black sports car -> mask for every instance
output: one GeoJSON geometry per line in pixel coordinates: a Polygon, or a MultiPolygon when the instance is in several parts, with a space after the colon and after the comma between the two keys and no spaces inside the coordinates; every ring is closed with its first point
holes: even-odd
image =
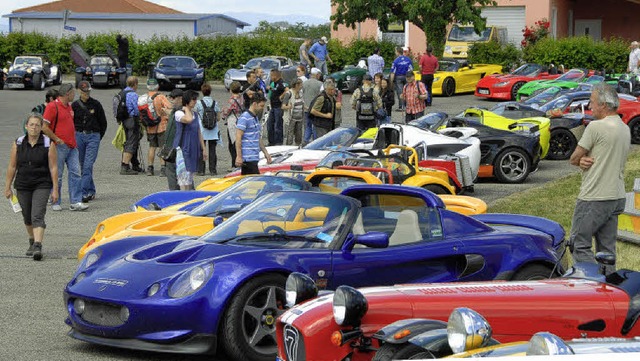
{"type": "Polygon", "coordinates": [[[75,70],[75,83],[77,87],[80,82],[84,80],[89,81],[92,86],[104,87],[117,85],[124,88],[127,76],[127,69],[119,66],[118,60],[114,53],[107,47],[107,54],[97,54],[90,57],[78,44],[73,44],[71,50],[71,57],[77,66],[75,70]]]}
{"type": "Polygon", "coordinates": [[[169,90],[175,88],[200,90],[205,78],[205,70],[203,66],[198,65],[194,59],[188,56],[171,55],[160,58],[153,68],[150,72],[150,77],[157,79],[160,88],[169,90]]]}
{"type": "Polygon", "coordinates": [[[520,183],[525,181],[529,174],[537,168],[540,160],[540,147],[539,136],[534,129],[518,131],[509,131],[497,129],[474,122],[469,119],[458,117],[449,118],[446,113],[438,112],[429,114],[408,123],[421,128],[432,130],[453,137],[458,137],[464,134],[455,128],[463,127],[472,128],[478,130],[474,136],[481,140],[480,148],[481,152],[480,168],[478,174],[478,178],[487,178],[494,177],[503,183],[520,183]]]}
{"type": "Polygon", "coordinates": [[[14,61],[7,70],[5,84],[8,89],[19,89],[32,88],[35,90],[42,90],[48,85],[57,85],[61,83],[61,75],[59,66],[51,63],[47,56],[43,54],[31,55],[17,56],[14,61]]]}

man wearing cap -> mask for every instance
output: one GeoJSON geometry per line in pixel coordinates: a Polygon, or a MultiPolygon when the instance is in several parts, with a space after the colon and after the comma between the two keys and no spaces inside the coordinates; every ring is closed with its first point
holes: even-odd
{"type": "Polygon", "coordinates": [[[305,119],[303,145],[308,144],[312,140],[316,138],[311,120],[309,116],[311,101],[321,93],[322,83],[320,79],[322,75],[320,69],[313,67],[310,72],[310,78],[303,82],[303,89],[302,87],[303,95],[305,119]]]}
{"type": "Polygon", "coordinates": [[[397,57],[392,64],[390,76],[390,82],[395,85],[399,108],[397,110],[402,112],[405,108],[405,103],[401,97],[402,92],[407,82],[406,75],[409,71],[413,71],[413,65],[412,60],[405,54],[408,53],[408,48],[404,47],[405,48],[396,48],[397,57]]]}
{"type": "MultiPolygon", "coordinates": [[[[157,79],[153,78],[147,79],[147,86],[148,92],[147,96],[151,99],[156,115],[162,119],[158,125],[150,127],[146,127],[147,139],[149,143],[147,158],[148,163],[146,171],[147,176],[154,176],[154,160],[157,148],[163,143],[165,131],[167,127],[168,117],[173,107],[171,103],[164,94],[158,92],[159,86],[157,79]]],[[[164,175],[166,171],[165,167],[164,160],[160,159],[161,167],[160,175],[164,175]]]]}
{"type": "Polygon", "coordinates": [[[377,90],[375,90],[372,82],[373,78],[370,74],[365,74],[363,77],[363,84],[354,91],[351,98],[352,109],[356,110],[356,127],[363,131],[376,126],[376,119],[375,114],[382,106],[382,101],[377,90]]]}
{"type": "Polygon", "coordinates": [[[326,61],[333,63],[329,55],[327,48],[327,39],[324,35],[319,41],[314,44],[309,51],[309,54],[314,60],[315,67],[319,69],[325,76],[328,72],[326,61]]]}
{"type": "Polygon", "coordinates": [[[424,83],[415,81],[415,76],[412,70],[410,70],[405,74],[407,83],[403,88],[401,97],[405,102],[406,106],[405,121],[407,123],[424,115],[425,105],[425,101],[428,95],[424,83]]]}
{"type": "MultiPolygon", "coordinates": [[[[168,116],[168,121],[162,145],[162,149],[161,153],[169,154],[173,148],[173,146],[176,130],[176,122],[174,120],[175,111],[182,109],[182,101],[183,91],[177,88],[172,90],[168,97],[172,104],[172,108],[168,116]]],[[[176,166],[175,159],[172,161],[165,159],[165,175],[167,178],[169,190],[180,190],[177,180],[176,166]]]]}
{"type": "MultiPolygon", "coordinates": [[[[84,211],[89,207],[82,202],[81,173],[75,132],[73,110],[71,104],[75,96],[75,90],[72,84],[66,83],[59,86],[59,95],[57,99],[47,104],[43,115],[44,119],[43,133],[57,144],[58,188],[58,193],[60,194],[65,163],[68,169],[68,186],[70,198],[70,210],[75,211],[84,211]]],[[[62,211],[60,203],[62,197],[59,197],[57,202],[52,205],[53,211],[62,211]]]]}
{"type": "Polygon", "coordinates": [[[631,50],[629,56],[628,68],[628,72],[636,74],[638,74],[638,67],[640,59],[640,53],[639,44],[637,41],[633,41],[630,46],[631,50]]]}
{"type": "Polygon", "coordinates": [[[79,162],[81,170],[82,203],[87,203],[95,198],[96,190],[95,184],[93,178],[93,166],[97,158],[101,139],[104,137],[107,127],[106,115],[100,102],[90,96],[91,86],[88,81],[81,81],[78,85],[78,89],[80,93],[80,97],[72,103],[72,108],[74,116],[75,135],[79,157],[79,162]]]}

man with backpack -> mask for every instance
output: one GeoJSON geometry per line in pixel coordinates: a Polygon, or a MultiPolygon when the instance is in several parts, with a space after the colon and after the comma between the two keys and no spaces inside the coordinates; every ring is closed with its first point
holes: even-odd
{"type": "Polygon", "coordinates": [[[356,110],[356,127],[363,131],[376,126],[376,113],[382,106],[382,101],[372,82],[372,76],[366,73],[363,77],[363,85],[355,90],[351,98],[351,104],[353,109],[356,110]]]}
{"type": "MultiPolygon", "coordinates": [[[[199,115],[200,121],[200,130],[206,147],[208,143],[208,159],[210,175],[214,176],[217,175],[217,160],[216,145],[222,140],[218,125],[220,118],[220,109],[218,104],[211,96],[212,88],[207,82],[200,87],[204,97],[196,103],[195,110],[199,115]]],[[[198,163],[198,175],[205,176],[205,160],[201,157],[198,163]]]]}
{"type": "Polygon", "coordinates": [[[425,105],[425,99],[427,99],[427,91],[424,83],[415,81],[415,76],[412,70],[406,72],[406,85],[404,85],[401,96],[406,105],[405,110],[406,111],[405,118],[405,122],[407,123],[424,115],[425,105]]]}
{"type": "Polygon", "coordinates": [[[90,96],[91,86],[88,81],[81,81],[78,86],[80,93],[80,97],[72,103],[72,107],[74,116],[75,134],[76,141],[79,154],[79,160],[81,172],[82,203],[87,203],[95,198],[96,188],[93,178],[93,166],[97,158],[101,139],[104,137],[107,127],[107,122],[104,110],[100,102],[90,96]]]}
{"type": "MultiPolygon", "coordinates": [[[[154,160],[157,148],[163,143],[165,131],[167,127],[168,116],[172,109],[172,105],[163,93],[158,92],[159,85],[156,79],[150,77],[147,81],[148,93],[140,97],[138,101],[138,108],[140,115],[141,124],[146,127],[147,139],[149,146],[147,157],[148,165],[146,171],[147,176],[154,176],[154,160]]],[[[164,160],[160,159],[161,167],[160,175],[165,175],[165,167],[164,160]]]]}
{"type": "Polygon", "coordinates": [[[125,139],[120,175],[138,175],[137,171],[133,169],[131,165],[134,154],[137,154],[140,140],[140,126],[138,104],[138,94],[136,93],[138,85],[138,78],[134,76],[129,76],[126,81],[126,88],[121,91],[117,96],[117,101],[116,118],[123,126],[125,130],[125,139]]]}

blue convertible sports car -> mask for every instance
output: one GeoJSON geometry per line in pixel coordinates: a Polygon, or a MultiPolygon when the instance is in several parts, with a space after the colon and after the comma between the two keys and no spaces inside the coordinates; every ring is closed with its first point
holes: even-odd
{"type": "Polygon", "coordinates": [[[560,262],[565,232],[559,224],[542,218],[518,215],[490,214],[468,217],[445,209],[441,200],[431,192],[419,188],[384,185],[360,185],[345,189],[341,195],[301,191],[273,193],[260,198],[200,238],[176,236],[134,237],[108,243],[89,252],[64,290],[64,300],[68,315],[66,322],[71,328],[69,335],[82,341],[133,349],[185,353],[203,353],[224,351],[231,360],[273,360],[276,353],[275,319],[284,312],[286,301],[284,288],[287,275],[293,272],[302,272],[312,277],[320,289],[332,289],[345,284],[357,287],[403,283],[511,279],[537,279],[564,272],[560,262]]]}

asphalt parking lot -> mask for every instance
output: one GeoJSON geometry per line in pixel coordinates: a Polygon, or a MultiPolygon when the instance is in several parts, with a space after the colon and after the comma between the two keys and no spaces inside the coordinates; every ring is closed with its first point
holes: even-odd
{"type": "MultiPolygon", "coordinates": [[[[62,300],[62,289],[73,273],[78,263],[76,256],[78,250],[89,238],[98,222],[105,218],[126,211],[134,201],[150,193],[167,189],[166,179],[158,176],[119,176],[120,154],[111,144],[117,128],[115,120],[109,116],[107,133],[101,144],[99,156],[94,169],[94,176],[97,187],[97,197],[86,212],[72,212],[68,210],[69,198],[65,180],[61,196],[64,212],[48,211],[46,218],[47,228],[43,245],[44,258],[43,262],[35,262],[23,255],[28,244],[21,216],[13,213],[7,201],[0,209],[0,308],[0,360],[189,360],[206,358],[131,351],[91,345],[66,337],[68,329],[64,322],[66,313],[62,300]]],[[[32,107],[43,102],[45,91],[22,90],[18,91],[1,90],[0,95],[0,148],[6,156],[0,157],[0,168],[5,176],[11,142],[20,135],[22,123],[32,107]]],[[[525,184],[507,185],[484,181],[476,186],[475,196],[484,200],[489,204],[510,194],[534,187],[576,171],[567,161],[541,161],[538,171],[530,175],[525,184]]],[[[472,95],[461,95],[450,98],[434,98],[432,110],[455,114],[470,106],[489,107],[494,103],[477,99],[472,95]]],[[[91,95],[103,104],[108,116],[111,112],[112,97],[118,89],[94,89],[91,95]]],[[[218,148],[218,173],[222,174],[230,168],[231,162],[225,145],[218,148]]],[[[354,113],[350,107],[350,95],[346,94],[342,125],[355,125],[354,113]]],[[[222,85],[216,84],[212,94],[215,100],[225,104],[229,96],[222,85]]],[[[393,122],[403,122],[403,113],[393,112],[393,122]]],[[[144,81],[141,81],[140,94],[145,91],[144,81]]],[[[146,140],[142,142],[146,159],[146,140]]],[[[207,178],[196,177],[197,183],[207,178]]],[[[156,159],[156,171],[160,167],[156,159]]]]}

